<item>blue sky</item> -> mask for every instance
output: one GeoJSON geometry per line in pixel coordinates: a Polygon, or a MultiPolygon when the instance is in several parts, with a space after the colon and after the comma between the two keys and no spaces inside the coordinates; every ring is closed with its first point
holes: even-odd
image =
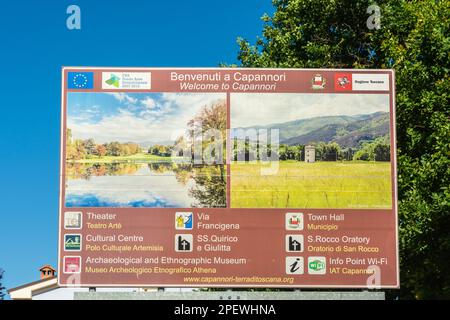
{"type": "Polygon", "coordinates": [[[215,102],[226,99],[226,94],[222,93],[108,93],[71,92],[68,95],[68,114],[67,123],[74,139],[88,139],[92,138],[98,143],[106,143],[117,141],[122,143],[133,142],[147,148],[155,144],[173,143],[178,136],[185,135],[188,121],[198,114],[203,106],[210,105],[215,102]],[[117,128],[133,128],[133,130],[117,130],[117,128]]]}
{"type": "Polygon", "coordinates": [[[19,1],[3,1],[0,6],[0,56],[2,63],[2,75],[0,79],[1,107],[2,113],[0,131],[1,192],[0,235],[0,267],[6,270],[5,286],[9,288],[38,279],[38,268],[45,264],[57,265],[57,229],[59,185],[60,77],[62,66],[132,66],[215,67],[221,62],[236,63],[238,48],[235,40],[239,35],[252,41],[261,34],[263,13],[273,13],[271,0],[237,0],[215,1],[210,0],[174,1],[117,1],[107,0],[85,1],[23,0],[19,1]],[[66,25],[66,7],[75,3],[81,7],[81,30],[67,30],[66,25]]]}

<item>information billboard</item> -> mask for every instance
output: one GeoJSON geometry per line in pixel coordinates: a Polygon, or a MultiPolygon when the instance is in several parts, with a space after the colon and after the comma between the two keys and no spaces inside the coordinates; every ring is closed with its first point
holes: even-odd
{"type": "Polygon", "coordinates": [[[399,284],[395,135],[395,78],[392,70],[275,69],[212,68],[121,68],[65,67],[62,72],[61,150],[58,282],[60,286],[196,287],[385,288],[397,288],[399,284]]]}

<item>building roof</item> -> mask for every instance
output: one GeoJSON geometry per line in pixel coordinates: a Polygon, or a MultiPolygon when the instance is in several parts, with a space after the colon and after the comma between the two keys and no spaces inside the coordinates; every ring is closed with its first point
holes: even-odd
{"type": "Polygon", "coordinates": [[[44,292],[52,290],[58,287],[57,282],[57,276],[54,276],[46,278],[40,280],[28,283],[14,288],[8,289],[8,293],[9,293],[12,299],[31,299],[33,295],[44,292]]]}
{"type": "Polygon", "coordinates": [[[50,269],[54,271],[56,271],[52,266],[48,265],[46,265],[42,266],[39,270],[42,271],[44,269],[50,269]]]}

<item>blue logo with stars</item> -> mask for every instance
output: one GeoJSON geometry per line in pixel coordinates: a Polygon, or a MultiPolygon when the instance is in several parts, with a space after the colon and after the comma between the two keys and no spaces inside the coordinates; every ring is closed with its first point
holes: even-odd
{"type": "Polygon", "coordinates": [[[94,85],[94,73],[92,72],[68,72],[68,84],[67,82],[68,89],[93,89],[94,85]]]}

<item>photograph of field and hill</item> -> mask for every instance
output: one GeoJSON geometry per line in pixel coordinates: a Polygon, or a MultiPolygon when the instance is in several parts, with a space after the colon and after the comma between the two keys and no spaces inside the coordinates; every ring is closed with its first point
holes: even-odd
{"type": "Polygon", "coordinates": [[[222,207],[226,206],[226,169],[221,161],[208,162],[196,160],[192,151],[195,144],[201,143],[204,151],[212,143],[226,144],[226,103],[224,94],[207,93],[201,94],[179,93],[108,93],[68,92],[67,109],[65,191],[65,207],[222,207]],[[203,135],[211,129],[220,132],[220,139],[200,140],[203,135]]]}
{"type": "Polygon", "coordinates": [[[231,208],[330,208],[383,209],[392,207],[392,196],[390,152],[390,133],[389,96],[382,94],[291,94],[276,93],[263,94],[241,93],[231,95],[231,138],[233,142],[233,157],[231,165],[231,208]],[[278,130],[279,138],[278,148],[270,144],[270,139],[260,141],[252,132],[266,132],[270,135],[271,130],[278,130]],[[274,174],[262,174],[262,169],[267,168],[274,159],[279,160],[274,174]],[[243,131],[251,134],[242,136],[243,131]],[[259,148],[264,144],[268,144],[263,148],[259,148]]]}

